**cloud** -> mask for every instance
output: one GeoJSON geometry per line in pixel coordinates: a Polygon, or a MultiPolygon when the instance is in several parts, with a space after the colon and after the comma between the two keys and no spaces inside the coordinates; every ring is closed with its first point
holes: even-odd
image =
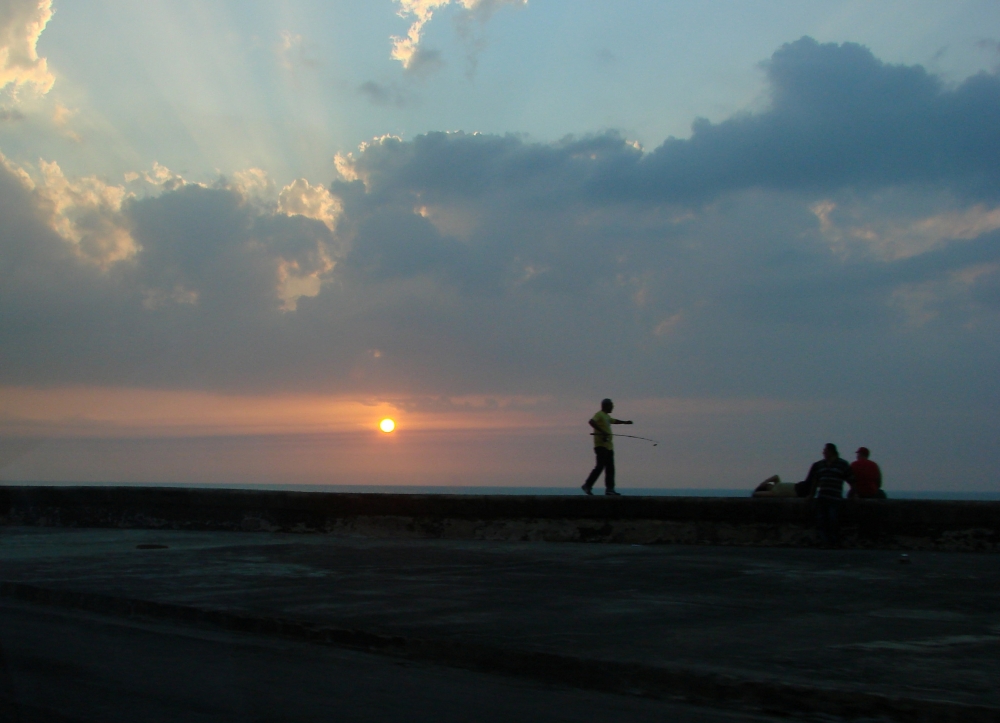
{"type": "Polygon", "coordinates": [[[17,182],[32,198],[40,219],[44,219],[47,226],[66,242],[79,259],[105,269],[118,262],[132,258],[139,251],[129,232],[122,210],[122,205],[128,195],[123,187],[109,184],[95,177],[68,180],[56,162],[39,161],[40,173],[37,183],[25,170],[16,167],[0,154],[0,163],[9,175],[9,182],[17,182]]]}
{"type": "Polygon", "coordinates": [[[452,0],[396,0],[401,7],[396,13],[401,17],[412,17],[412,22],[405,37],[392,36],[393,46],[390,58],[400,61],[405,69],[408,69],[418,53],[419,47],[424,26],[428,23],[437,9],[451,4],[452,0]]]}
{"type": "MultiPolygon", "coordinates": [[[[983,38],[979,40],[975,43],[976,47],[989,52],[995,56],[1000,60],[1000,40],[983,38]]],[[[997,70],[1000,70],[1000,66],[998,66],[997,70]]]]}
{"type": "Polygon", "coordinates": [[[51,0],[0,0],[0,90],[11,88],[15,94],[22,88],[30,86],[40,94],[48,93],[54,83],[54,76],[49,72],[46,59],[38,56],[36,46],[38,39],[52,15],[51,0]]]}
{"type": "Polygon", "coordinates": [[[54,125],[60,128],[64,128],[72,117],[76,115],[77,111],[71,110],[65,106],[57,102],[52,119],[54,125]]]}
{"type": "Polygon", "coordinates": [[[931,215],[914,217],[912,212],[901,219],[894,218],[885,208],[840,210],[834,201],[825,200],[815,203],[810,209],[817,217],[822,232],[835,250],[846,253],[858,247],[865,248],[882,260],[899,260],[926,253],[950,243],[970,240],[1000,229],[1000,206],[990,208],[981,204],[956,209],[950,208],[931,215]],[[844,225],[838,224],[837,215],[846,216],[844,225]],[[865,212],[871,217],[867,219],[858,217],[865,212]]]}
{"type": "MultiPolygon", "coordinates": [[[[277,294],[282,300],[282,310],[295,311],[300,297],[314,297],[318,295],[324,281],[335,268],[337,254],[333,249],[333,244],[317,238],[314,248],[310,249],[304,257],[282,258],[278,268],[279,281],[277,294]]],[[[306,179],[298,179],[281,190],[278,201],[278,212],[290,217],[298,216],[322,222],[333,235],[336,231],[336,222],[342,210],[341,202],[322,186],[311,186],[306,179]]]]}
{"type": "Polygon", "coordinates": [[[25,117],[18,109],[14,108],[0,107],[0,122],[13,122],[23,120],[25,117]]]}
{"type": "MultiPolygon", "coordinates": [[[[407,139],[385,135],[335,158],[337,177],[328,187],[303,178],[277,184],[263,168],[247,168],[197,184],[159,163],[129,172],[121,184],[46,159],[30,164],[0,159],[0,397],[20,404],[2,431],[28,429],[43,388],[75,402],[42,421],[68,434],[129,435],[147,403],[180,405],[152,435],[201,434],[200,414],[239,434],[265,429],[280,410],[280,427],[305,432],[338,415],[394,409],[430,426],[449,416],[468,426],[578,425],[596,399],[611,395],[673,442],[687,469],[699,469],[723,447],[735,450],[727,464],[742,474],[749,455],[851,436],[873,447],[890,429],[907,468],[931,487],[941,470],[989,477],[1000,390],[995,371],[1000,354],[1000,118],[997,74],[983,73],[951,85],[920,67],[887,65],[858,45],[824,45],[805,38],[782,47],[765,63],[771,103],[762,111],[694,124],[691,136],[646,151],[614,131],[541,143],[517,134],[428,133],[407,139]],[[62,391],[99,387],[131,390],[112,404],[62,391]],[[961,444],[975,464],[948,455],[961,444]]],[[[559,467],[541,442],[531,468],[559,467]]],[[[575,431],[564,446],[575,456],[587,442],[575,431]]],[[[361,90],[375,100],[382,87],[361,90]]]]}
{"type": "MultiPolygon", "coordinates": [[[[0,440],[30,430],[56,437],[175,437],[237,434],[359,432],[372,425],[366,417],[398,411],[382,400],[321,397],[310,395],[228,395],[206,392],[180,392],[135,388],[80,388],[69,389],[0,388],[0,440]]],[[[0,446],[0,465],[5,464],[4,456],[24,455],[26,445],[23,441],[8,453],[0,446]]]]}
{"type": "Polygon", "coordinates": [[[635,180],[619,175],[609,179],[621,193],[695,199],[749,186],[785,189],[831,189],[847,185],[874,187],[901,183],[940,182],[960,183],[964,192],[995,198],[1000,191],[1000,138],[995,121],[1000,115],[1000,75],[980,72],[952,89],[919,66],[893,66],[876,59],[868,49],[856,44],[820,44],[808,37],[780,48],[764,66],[770,86],[771,106],[764,114],[739,115],[715,125],[704,119],[694,122],[690,140],[670,139],[627,171],[635,180]]]}
{"type": "Polygon", "coordinates": [[[357,88],[358,93],[367,98],[375,106],[394,106],[398,108],[404,108],[413,105],[416,99],[412,92],[407,89],[398,87],[394,84],[381,84],[374,81],[366,81],[357,88]]]}
{"type": "Polygon", "coordinates": [[[947,404],[996,398],[988,371],[995,368],[1000,327],[998,192],[997,129],[969,108],[991,109],[998,99],[996,77],[985,73],[950,87],[920,68],[886,65],[857,45],[826,46],[805,39],[781,48],[768,63],[771,107],[714,124],[700,121],[689,139],[670,139],[649,153],[612,132],[542,144],[514,134],[429,133],[407,140],[385,135],[335,159],[339,177],[327,188],[302,178],[280,187],[261,168],[236,172],[213,184],[193,184],[159,164],[120,187],[94,178],[69,178],[51,164],[35,175],[8,162],[0,171],[0,268],[7,269],[0,294],[0,384],[122,384],[180,388],[368,394],[383,398],[492,396],[619,397],[870,398],[918,390],[947,404]],[[127,244],[84,240],[115,238],[109,231],[127,233],[127,244]]]}
{"type": "Polygon", "coordinates": [[[281,40],[275,47],[275,52],[280,66],[287,71],[293,71],[297,65],[314,69],[320,67],[320,62],[308,54],[308,49],[301,35],[286,30],[281,33],[281,40]]]}
{"type": "Polygon", "coordinates": [[[943,320],[948,323],[958,319],[967,330],[974,331],[980,322],[981,315],[976,313],[985,305],[996,308],[1000,295],[1000,260],[988,263],[976,264],[952,271],[932,280],[901,284],[893,290],[890,300],[890,305],[900,311],[906,324],[912,328],[918,328],[943,320]]]}
{"type": "Polygon", "coordinates": [[[297,179],[282,189],[278,197],[278,211],[290,216],[297,215],[321,221],[330,229],[331,233],[335,232],[336,221],[342,210],[341,202],[322,186],[311,186],[306,179],[297,179]]]}
{"type": "Polygon", "coordinates": [[[479,0],[475,2],[462,2],[467,10],[459,14],[455,19],[458,36],[464,43],[466,47],[466,74],[470,79],[474,76],[478,63],[478,57],[486,49],[487,41],[483,34],[483,29],[486,23],[499,8],[505,5],[516,7],[523,7],[527,5],[527,0],[479,0]]]}
{"type": "Polygon", "coordinates": [[[770,83],[771,107],[759,114],[739,114],[716,125],[704,119],[695,122],[689,139],[672,138],[646,154],[614,132],[547,145],[523,143],[516,135],[508,137],[431,133],[404,144],[389,140],[369,148],[354,165],[354,174],[375,179],[375,185],[410,183],[432,190],[454,191],[468,196],[504,185],[510,177],[519,179],[510,192],[537,194],[549,202],[586,197],[592,204],[627,202],[695,204],[707,202],[721,194],[754,188],[827,193],[848,187],[862,191],[903,184],[945,184],[961,195],[983,201],[1000,200],[1000,84],[1000,74],[980,73],[951,88],[919,66],[895,66],[882,63],[863,46],[824,44],[806,38],[781,47],[765,65],[770,83]]]}
{"type": "Polygon", "coordinates": [[[272,201],[277,192],[275,183],[263,169],[257,168],[252,168],[233,173],[226,185],[231,189],[236,191],[247,200],[251,200],[266,206],[272,201]]]}
{"type": "Polygon", "coordinates": [[[333,233],[341,205],[324,187],[311,186],[306,179],[298,179],[281,190],[273,200],[265,195],[275,187],[260,170],[234,174],[234,181],[210,187],[184,183],[159,196],[132,201],[128,210],[135,236],[144,247],[139,259],[143,288],[157,300],[172,299],[180,303],[213,305],[229,309],[242,298],[247,307],[237,313],[262,313],[268,317],[276,302],[281,311],[294,311],[302,297],[316,297],[343,250],[333,233]]]}
{"type": "Polygon", "coordinates": [[[663,336],[671,333],[678,324],[683,320],[683,313],[677,313],[668,317],[658,324],[653,330],[653,334],[657,336],[663,336]]]}
{"type": "Polygon", "coordinates": [[[412,76],[427,76],[439,70],[445,64],[439,51],[425,48],[417,48],[409,57],[405,69],[412,76]]]}
{"type": "Polygon", "coordinates": [[[404,69],[411,71],[426,71],[437,67],[441,63],[439,53],[421,47],[424,28],[436,11],[449,5],[456,4],[463,8],[464,14],[459,26],[460,32],[468,33],[468,21],[472,19],[484,24],[501,6],[525,6],[528,0],[396,0],[400,7],[397,13],[400,17],[412,18],[411,24],[405,36],[392,36],[393,46],[390,58],[400,61],[404,69]]]}
{"type": "MultiPolygon", "coordinates": [[[[188,183],[158,164],[144,180],[157,183],[153,195],[143,196],[92,177],[80,179],[67,178],[57,164],[41,161],[37,179],[4,158],[0,161],[7,210],[0,224],[0,256],[8,273],[9,288],[4,307],[31,315],[48,304],[68,305],[69,316],[85,328],[103,328],[111,345],[116,324],[128,325],[153,312],[162,321],[184,311],[259,322],[271,315],[296,311],[300,299],[317,295],[345,249],[333,233],[340,207],[328,190],[300,178],[279,191],[265,174],[255,169],[234,175],[234,181],[221,181],[213,187],[188,183]],[[80,304],[62,299],[71,289],[80,304]]],[[[194,324],[183,331],[196,333],[194,324]]]]}
{"type": "MultiPolygon", "coordinates": [[[[146,183],[164,190],[174,190],[188,184],[184,178],[167,167],[154,161],[152,169],[141,174],[146,183]]],[[[266,173],[257,169],[251,169],[247,171],[234,174],[235,184],[239,191],[252,195],[262,181],[261,176],[264,176],[263,182],[265,186],[270,182],[266,177],[266,173]]],[[[273,191],[273,183],[271,187],[273,191]]]]}
{"type": "Polygon", "coordinates": [[[83,142],[81,136],[69,127],[69,122],[79,111],[69,109],[60,103],[57,103],[52,118],[53,124],[62,135],[77,143],[83,142]]]}

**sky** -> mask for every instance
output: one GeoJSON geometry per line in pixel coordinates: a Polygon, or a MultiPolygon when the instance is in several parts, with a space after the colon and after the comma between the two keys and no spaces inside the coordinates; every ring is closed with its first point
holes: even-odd
{"type": "Polygon", "coordinates": [[[992,1],[736,0],[729,2],[506,0],[234,1],[0,0],[0,481],[66,482],[568,486],[580,484],[592,465],[587,420],[609,396],[632,432],[661,442],[617,441],[619,484],[627,488],[748,488],[771,474],[799,480],[829,441],[847,458],[862,444],[883,467],[887,489],[999,492],[1000,450],[1000,5],[992,1]],[[383,416],[398,422],[392,435],[377,431],[383,416]]]}

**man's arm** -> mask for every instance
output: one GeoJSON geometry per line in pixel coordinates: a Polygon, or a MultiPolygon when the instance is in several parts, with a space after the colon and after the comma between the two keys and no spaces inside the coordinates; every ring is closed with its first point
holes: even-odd
{"type": "Polygon", "coordinates": [[[612,424],[623,424],[630,425],[634,423],[630,420],[619,420],[611,418],[610,420],[612,424]]]}
{"type": "Polygon", "coordinates": [[[855,472],[851,464],[847,463],[845,459],[843,467],[844,471],[845,479],[853,488],[856,478],[855,472]]]}
{"type": "Polygon", "coordinates": [[[845,460],[840,460],[844,463],[840,465],[843,472],[844,482],[846,482],[850,489],[849,495],[856,495],[855,486],[857,479],[852,465],[845,460]]]}
{"type": "Polygon", "coordinates": [[[588,422],[594,431],[595,441],[600,441],[607,442],[610,438],[610,432],[603,429],[601,427],[592,417],[588,422]]]}
{"type": "Polygon", "coordinates": [[[808,473],[806,478],[806,482],[815,483],[818,473],[819,468],[822,463],[821,461],[817,461],[811,465],[808,473]]]}
{"type": "Polygon", "coordinates": [[[799,493],[799,485],[801,485],[802,497],[812,497],[815,493],[817,485],[817,478],[818,469],[821,463],[819,461],[812,464],[806,477],[803,481],[796,484],[796,492],[799,493]]]}

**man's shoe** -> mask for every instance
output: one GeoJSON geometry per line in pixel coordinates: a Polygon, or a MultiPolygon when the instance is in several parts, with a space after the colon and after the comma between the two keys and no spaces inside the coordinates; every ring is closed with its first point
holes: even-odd
{"type": "Polygon", "coordinates": [[[587,495],[592,495],[592,488],[587,486],[585,483],[581,488],[583,492],[587,495]]]}
{"type": "Polygon", "coordinates": [[[613,489],[608,489],[605,491],[605,495],[612,496],[622,496],[617,492],[613,489]]]}

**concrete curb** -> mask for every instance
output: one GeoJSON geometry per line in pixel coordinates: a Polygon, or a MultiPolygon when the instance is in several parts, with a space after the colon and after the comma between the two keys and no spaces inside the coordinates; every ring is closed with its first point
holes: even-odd
{"type": "Polygon", "coordinates": [[[753,680],[677,667],[662,667],[478,645],[442,640],[416,639],[320,625],[294,620],[259,616],[69,590],[59,590],[12,582],[0,582],[0,598],[125,618],[146,618],[206,626],[230,631],[277,636],[488,673],[512,676],[553,684],[612,693],[677,700],[696,705],[788,716],[833,716],[846,719],[879,718],[906,723],[1000,723],[1000,709],[945,701],[886,696],[861,691],[787,684],[765,679],[753,680]]]}
{"type": "MultiPolygon", "coordinates": [[[[423,495],[332,493],[135,487],[78,487],[0,486],[0,521],[13,524],[59,527],[254,531],[349,534],[384,537],[658,544],[696,544],[750,546],[817,547],[814,506],[811,500],[742,498],[533,496],[505,495],[423,495]]],[[[1000,502],[954,502],[919,500],[850,500],[843,507],[844,548],[1000,552],[1000,502]]]]}

